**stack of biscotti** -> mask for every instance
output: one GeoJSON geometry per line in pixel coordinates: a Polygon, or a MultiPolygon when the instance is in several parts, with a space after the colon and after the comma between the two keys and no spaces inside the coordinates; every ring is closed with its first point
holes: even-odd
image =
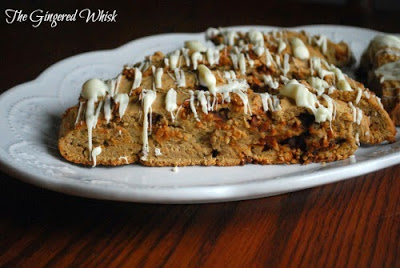
{"type": "Polygon", "coordinates": [[[256,31],[238,33],[223,29],[209,29],[207,37],[215,42],[216,46],[207,47],[199,41],[187,41],[184,48],[164,55],[160,51],[133,66],[126,66],[117,78],[110,80],[91,79],[83,85],[79,104],[68,109],[64,115],[60,132],[59,146],[61,154],[69,161],[86,165],[120,165],[132,163],[139,163],[150,166],[218,165],[225,166],[253,163],[263,164],[328,162],[347,158],[352,155],[361,143],[372,144],[395,140],[395,127],[373,92],[345,75],[335,64],[343,67],[353,61],[349,47],[343,43],[336,44],[322,36],[312,37],[303,32],[298,33],[286,31],[267,33],[256,31]]]}
{"type": "Polygon", "coordinates": [[[368,86],[382,98],[383,105],[396,125],[400,126],[400,38],[393,35],[377,35],[370,43],[362,58],[361,68],[368,74],[368,86]]]}

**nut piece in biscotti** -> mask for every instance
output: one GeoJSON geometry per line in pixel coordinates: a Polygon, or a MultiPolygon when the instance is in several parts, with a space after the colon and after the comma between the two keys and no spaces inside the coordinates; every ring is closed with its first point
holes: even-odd
{"type": "Polygon", "coordinates": [[[207,48],[197,42],[186,41],[185,47],[164,55],[160,51],[133,66],[126,66],[117,78],[106,81],[92,78],[83,85],[78,105],[70,108],[64,114],[60,131],[59,148],[62,155],[71,162],[86,165],[119,165],[138,163],[149,166],[215,165],[228,166],[249,163],[265,164],[325,162],[345,159],[352,155],[361,143],[374,144],[395,140],[395,129],[388,115],[380,105],[375,95],[359,83],[349,78],[317,51],[312,49],[299,39],[292,39],[282,54],[262,48],[230,45],[207,48]]]}
{"type": "Polygon", "coordinates": [[[367,73],[368,79],[368,85],[376,94],[382,98],[382,103],[385,108],[396,125],[400,126],[400,38],[393,35],[377,35],[370,43],[362,58],[361,66],[360,67],[364,73],[367,73]]]}

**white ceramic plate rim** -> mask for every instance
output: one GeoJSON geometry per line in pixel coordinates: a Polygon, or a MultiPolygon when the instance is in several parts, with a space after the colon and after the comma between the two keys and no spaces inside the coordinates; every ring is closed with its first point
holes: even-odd
{"type": "MultiPolygon", "coordinates": [[[[361,175],[400,163],[400,150],[389,152],[377,158],[324,170],[318,170],[312,173],[288,175],[271,179],[258,179],[250,181],[219,184],[218,182],[202,185],[190,185],[158,186],[121,188],[98,184],[83,184],[78,181],[61,181],[50,180],[42,175],[23,170],[10,159],[5,148],[0,147],[0,167],[6,172],[25,182],[56,191],[79,196],[101,199],[156,203],[197,203],[231,201],[263,197],[312,187],[342,180],[361,175]]],[[[70,57],[55,64],[46,69],[37,79],[14,87],[0,95],[0,103],[20,91],[22,93],[24,88],[40,83],[59,66],[76,61],[84,62],[90,62],[91,56],[100,54],[126,50],[134,44],[148,42],[170,36],[190,36],[197,37],[203,33],[176,33],[172,34],[163,34],[145,37],[130,42],[116,49],[90,52],[70,57]]],[[[314,29],[318,30],[323,28],[333,30],[363,31],[368,32],[371,36],[380,33],[375,31],[356,27],[328,25],[311,25],[307,26],[301,26],[285,29],[303,29],[307,30],[314,29]]],[[[243,30],[253,28],[267,30],[278,28],[269,26],[237,26],[228,28],[243,30]]],[[[227,169],[230,167],[222,167],[227,169]]]]}

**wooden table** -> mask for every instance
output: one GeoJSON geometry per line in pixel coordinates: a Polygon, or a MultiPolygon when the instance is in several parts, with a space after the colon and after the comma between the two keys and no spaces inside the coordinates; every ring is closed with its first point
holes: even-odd
{"type": "MultiPolygon", "coordinates": [[[[64,195],[27,185],[4,173],[0,173],[0,266],[11,267],[71,266],[92,267],[181,266],[216,267],[246,266],[281,267],[400,267],[400,166],[395,166],[367,175],[329,185],[268,198],[237,202],[197,205],[152,205],[92,200],[64,195]]],[[[10,1],[6,8],[21,8],[28,12],[38,8],[55,12],[69,12],[87,7],[117,9],[117,23],[107,24],[61,23],[54,29],[47,24],[34,29],[27,23],[7,25],[2,18],[1,26],[2,40],[1,44],[2,60],[1,92],[15,85],[33,79],[48,66],[66,57],[87,51],[112,48],[142,36],[166,32],[199,32],[210,26],[218,26],[252,24],[287,26],[318,23],[343,24],[367,27],[390,32],[400,32],[400,25],[397,12],[375,13],[369,8],[359,9],[353,0],[348,6],[327,6],[277,1],[265,6],[251,2],[241,4],[223,4],[217,1],[196,1],[190,4],[183,1],[177,4],[165,1],[144,1],[138,5],[102,1],[58,4],[54,7],[50,1],[33,1],[24,5],[10,1]]]]}

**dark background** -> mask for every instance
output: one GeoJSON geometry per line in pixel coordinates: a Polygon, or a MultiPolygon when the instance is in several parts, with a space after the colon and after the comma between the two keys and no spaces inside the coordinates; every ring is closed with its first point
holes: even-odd
{"type": "Polygon", "coordinates": [[[387,32],[400,32],[399,12],[400,8],[400,0],[377,0],[378,6],[382,6],[386,3],[393,3],[390,10],[376,10],[374,1],[348,1],[338,0],[290,1],[286,0],[274,1],[241,1],[237,4],[233,1],[202,0],[192,1],[91,1],[52,1],[38,0],[36,1],[1,1],[1,30],[2,36],[0,44],[1,57],[2,61],[1,89],[5,90],[20,83],[34,79],[45,69],[52,64],[67,57],[88,51],[114,48],[137,38],[158,33],[179,32],[200,32],[211,26],[253,25],[294,26],[309,24],[335,24],[365,27],[387,32]],[[93,23],[85,24],[82,19],[75,22],[60,22],[56,28],[51,28],[49,23],[44,23],[38,28],[33,28],[29,22],[22,23],[6,24],[4,10],[8,8],[21,9],[28,14],[37,8],[56,13],[71,13],[76,9],[80,10],[84,8],[113,10],[117,10],[117,23],[93,23]]]}
{"type": "MultiPolygon", "coordinates": [[[[78,265],[91,266],[126,265],[130,267],[137,265],[183,264],[194,266],[224,264],[259,265],[272,267],[276,265],[317,266],[399,267],[400,237],[400,167],[396,166],[346,181],[275,197],[249,201],[202,205],[153,205],[120,203],[79,198],[52,192],[22,183],[0,171],[0,266],[19,267],[78,265]]],[[[209,0],[187,1],[38,1],[1,1],[0,17],[1,37],[0,45],[1,59],[0,93],[18,84],[34,79],[46,68],[64,58],[88,51],[114,48],[137,38],[160,33],[179,32],[200,32],[211,26],[252,25],[296,26],[310,24],[335,24],[357,26],[388,32],[400,32],[399,1],[347,1],[341,0],[317,1],[225,1],[209,0]],[[55,29],[46,23],[34,29],[29,22],[6,25],[4,12],[6,8],[21,9],[27,13],[39,8],[57,13],[68,13],[85,8],[115,10],[118,14],[116,23],[61,22],[55,29]]]]}

